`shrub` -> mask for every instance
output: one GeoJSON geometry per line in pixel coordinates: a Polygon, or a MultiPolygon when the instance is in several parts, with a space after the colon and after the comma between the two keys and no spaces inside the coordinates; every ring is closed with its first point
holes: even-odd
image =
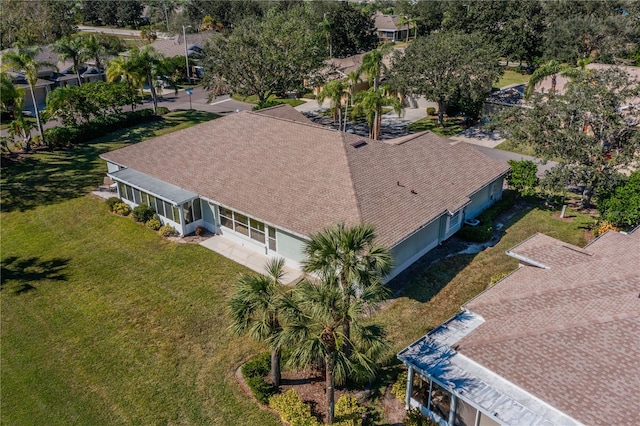
{"type": "Polygon", "coordinates": [[[168,113],[169,111],[170,110],[166,107],[159,106],[158,108],[157,106],[157,114],[160,115],[164,115],[168,113]]]}
{"type": "Polygon", "coordinates": [[[407,411],[407,416],[404,421],[404,425],[411,426],[437,426],[439,423],[434,422],[430,419],[423,416],[418,409],[414,408],[407,411]]]}
{"type": "Polygon", "coordinates": [[[152,208],[145,204],[140,204],[134,208],[132,212],[132,216],[135,221],[145,223],[149,221],[154,218],[155,214],[152,208]]]}
{"type": "Polygon", "coordinates": [[[399,374],[397,380],[393,385],[391,389],[391,393],[395,395],[397,399],[404,402],[406,395],[406,390],[408,378],[408,374],[406,371],[399,374]]]}
{"type": "Polygon", "coordinates": [[[620,228],[618,228],[609,222],[605,220],[595,229],[593,230],[594,236],[598,237],[599,236],[605,233],[606,231],[611,230],[618,232],[620,228]]]}
{"type": "Polygon", "coordinates": [[[266,101],[260,102],[251,109],[255,111],[272,107],[282,104],[282,102],[278,100],[274,99],[267,99],[266,101]]]}
{"type": "Polygon", "coordinates": [[[106,200],[106,204],[110,212],[113,212],[115,204],[120,203],[121,203],[121,200],[117,197],[110,197],[110,198],[106,200]]]}
{"type": "Polygon", "coordinates": [[[627,229],[631,229],[640,224],[640,170],[636,170],[612,189],[599,195],[597,199],[597,207],[603,218],[614,226],[627,229]]]}
{"type": "Polygon", "coordinates": [[[161,228],[162,224],[161,223],[157,217],[153,217],[145,223],[146,226],[151,229],[155,231],[157,231],[161,228]]]}
{"type": "Polygon", "coordinates": [[[207,231],[207,229],[201,226],[197,226],[195,232],[196,235],[199,236],[204,236],[207,231]]]}
{"type": "Polygon", "coordinates": [[[168,237],[175,236],[179,233],[171,226],[172,225],[166,224],[162,226],[161,226],[158,231],[163,237],[168,237]]]}
{"type": "Polygon", "coordinates": [[[269,406],[277,412],[284,421],[288,422],[290,426],[318,426],[321,424],[311,414],[310,406],[306,404],[300,399],[299,395],[295,389],[291,389],[283,394],[273,395],[269,400],[269,406]]]}
{"type": "Polygon", "coordinates": [[[258,355],[254,357],[248,361],[243,365],[241,369],[242,373],[245,378],[256,377],[256,376],[263,377],[270,373],[270,353],[266,352],[258,355]]]}
{"type": "Polygon", "coordinates": [[[364,417],[365,417],[367,411],[366,407],[360,406],[357,400],[353,395],[343,394],[338,400],[335,405],[335,416],[336,424],[342,426],[362,426],[364,417]]]}
{"type": "Polygon", "coordinates": [[[530,160],[520,160],[522,161],[509,160],[508,163],[512,169],[507,176],[507,181],[510,187],[516,190],[519,195],[526,196],[536,195],[536,188],[539,184],[539,179],[536,174],[538,169],[536,163],[530,160]]]}
{"type": "Polygon", "coordinates": [[[427,115],[430,116],[434,116],[436,113],[436,108],[434,107],[427,107],[426,110],[427,115]]]}
{"type": "Polygon", "coordinates": [[[241,371],[246,382],[257,400],[265,404],[269,404],[269,397],[273,395],[277,392],[277,388],[269,383],[265,382],[265,377],[270,373],[270,353],[266,352],[258,355],[249,360],[242,366],[241,371]]]}
{"type": "Polygon", "coordinates": [[[113,212],[119,215],[123,216],[127,216],[131,213],[131,209],[130,208],[126,203],[122,202],[119,202],[114,204],[113,208],[113,212]]]}
{"type": "Polygon", "coordinates": [[[465,225],[458,233],[458,236],[464,240],[471,242],[482,242],[486,241],[490,239],[492,235],[493,229],[491,222],[481,222],[480,226],[473,227],[465,225]]]}

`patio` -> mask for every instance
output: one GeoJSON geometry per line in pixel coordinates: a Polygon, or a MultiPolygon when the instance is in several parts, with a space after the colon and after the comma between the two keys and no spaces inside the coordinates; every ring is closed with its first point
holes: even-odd
{"type": "MultiPolygon", "coordinates": [[[[201,245],[226,257],[258,273],[264,273],[264,267],[266,263],[271,257],[244,246],[237,242],[231,240],[222,236],[217,235],[199,243],[201,245]]],[[[286,285],[292,285],[298,282],[302,277],[302,270],[286,265],[284,266],[284,275],[281,282],[286,285]]]]}

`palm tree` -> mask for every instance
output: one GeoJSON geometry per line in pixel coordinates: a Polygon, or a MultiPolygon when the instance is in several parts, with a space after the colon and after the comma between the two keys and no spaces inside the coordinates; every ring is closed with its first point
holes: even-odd
{"type": "Polygon", "coordinates": [[[9,135],[15,140],[16,136],[22,138],[23,147],[23,151],[27,152],[31,151],[31,130],[37,125],[34,123],[26,119],[22,113],[22,110],[24,102],[24,94],[22,89],[18,89],[17,94],[18,95],[15,99],[14,112],[14,119],[9,124],[9,135]]]}
{"type": "Polygon", "coordinates": [[[373,86],[373,88],[377,90],[382,76],[388,69],[383,60],[384,57],[392,48],[391,44],[385,44],[379,48],[365,54],[362,59],[362,64],[358,70],[359,74],[363,74],[367,77],[369,84],[373,86]]]}
{"type": "Polygon", "coordinates": [[[400,26],[406,25],[407,26],[407,30],[406,39],[405,41],[408,45],[410,29],[410,25],[412,22],[414,20],[407,15],[402,15],[398,18],[397,25],[400,26]]]}
{"type": "Polygon", "coordinates": [[[364,114],[369,125],[370,129],[370,138],[378,140],[381,134],[382,110],[383,106],[391,106],[399,116],[402,112],[404,106],[397,97],[387,96],[387,87],[382,87],[378,89],[371,88],[367,91],[359,92],[355,99],[355,105],[352,111],[352,115],[364,114]]]}
{"type": "Polygon", "coordinates": [[[83,48],[83,55],[87,58],[92,58],[95,60],[95,64],[96,68],[103,70],[102,59],[106,56],[107,52],[105,48],[98,37],[94,34],[90,34],[89,36],[82,38],[83,48]]]}
{"type": "Polygon", "coordinates": [[[60,55],[61,60],[71,59],[73,62],[73,70],[75,71],[79,85],[82,85],[82,81],[80,75],[80,63],[84,60],[85,50],[82,39],[78,38],[63,37],[54,44],[53,50],[60,55]]]}
{"type": "Polygon", "coordinates": [[[318,25],[320,32],[326,34],[328,47],[329,51],[329,58],[332,58],[332,36],[331,34],[333,27],[331,23],[327,18],[325,13],[323,17],[323,19],[318,25]]]}
{"type": "Polygon", "coordinates": [[[347,74],[346,79],[347,88],[349,97],[348,105],[352,105],[355,97],[355,90],[356,86],[361,80],[360,76],[361,76],[360,72],[357,69],[347,74]]]}
{"type": "MultiPolygon", "coordinates": [[[[110,61],[106,71],[106,77],[109,82],[113,82],[119,80],[124,80],[130,87],[142,89],[144,82],[144,76],[141,75],[138,68],[135,63],[126,57],[119,57],[110,61]]],[[[135,102],[131,104],[132,112],[135,108],[135,102]]]]}
{"type": "Polygon", "coordinates": [[[55,65],[48,62],[36,60],[36,56],[40,52],[41,48],[25,47],[17,47],[15,51],[7,52],[2,57],[7,66],[12,68],[16,71],[24,72],[30,91],[36,117],[38,130],[43,143],[46,144],[44,136],[40,114],[35,96],[35,87],[37,83],[39,69],[44,66],[51,66],[55,67],[55,65]]]}
{"type": "Polygon", "coordinates": [[[294,288],[294,300],[298,303],[289,310],[285,329],[281,336],[283,343],[293,348],[288,358],[287,365],[298,368],[313,365],[323,365],[325,370],[326,396],[327,413],[326,419],[329,424],[334,422],[335,392],[335,385],[343,384],[348,377],[372,377],[376,371],[376,363],[388,347],[384,331],[380,326],[374,324],[364,325],[362,321],[368,311],[366,297],[351,301],[331,276],[315,281],[303,281],[294,288]],[[351,321],[351,328],[353,332],[350,337],[344,334],[343,327],[346,317],[351,321]],[[343,350],[346,346],[352,350],[348,353],[343,350]]]}
{"type": "Polygon", "coordinates": [[[342,100],[346,92],[347,88],[343,82],[339,80],[334,80],[327,82],[317,96],[318,105],[322,105],[325,99],[329,98],[334,121],[338,120],[338,128],[341,129],[342,117],[342,100]]]}
{"type": "MultiPolygon", "coordinates": [[[[304,271],[320,277],[326,282],[335,282],[344,295],[347,304],[352,300],[361,298],[364,293],[369,297],[371,303],[383,300],[386,296],[386,289],[379,284],[390,271],[393,263],[389,250],[375,243],[376,236],[372,225],[360,224],[348,228],[343,222],[311,236],[310,240],[305,247],[306,258],[303,264],[304,271]]],[[[348,340],[350,335],[351,321],[347,315],[343,323],[343,334],[347,337],[344,347],[344,351],[349,354],[348,340]]]]}
{"type": "Polygon", "coordinates": [[[11,75],[3,70],[0,70],[0,110],[10,114],[14,119],[16,116],[16,107],[17,101],[23,98],[24,94],[24,90],[16,86],[13,81],[11,75]]]}
{"type": "Polygon", "coordinates": [[[139,75],[147,77],[146,78],[150,89],[153,105],[154,114],[157,115],[157,107],[158,99],[154,82],[158,74],[164,58],[164,56],[156,51],[151,46],[147,46],[142,49],[132,51],[130,58],[133,67],[139,75]]]}
{"type": "MultiPolygon", "coordinates": [[[[529,79],[529,83],[527,85],[527,89],[524,94],[526,99],[529,99],[535,87],[547,77],[551,76],[551,87],[549,90],[549,97],[552,98],[556,91],[556,86],[558,75],[559,74],[566,77],[574,78],[577,74],[575,68],[570,67],[555,60],[552,60],[537,68],[533,73],[529,79]]],[[[582,70],[591,61],[582,59],[583,60],[578,59],[578,65],[582,70]]]]}
{"type": "Polygon", "coordinates": [[[269,261],[265,266],[266,275],[241,275],[236,284],[234,293],[229,301],[228,308],[232,320],[231,329],[237,334],[247,334],[254,339],[260,342],[266,342],[270,345],[271,353],[271,376],[272,382],[276,387],[280,387],[281,373],[280,365],[281,351],[281,345],[277,339],[282,331],[281,310],[286,299],[284,293],[284,287],[281,282],[283,275],[284,259],[278,258],[269,261]]]}

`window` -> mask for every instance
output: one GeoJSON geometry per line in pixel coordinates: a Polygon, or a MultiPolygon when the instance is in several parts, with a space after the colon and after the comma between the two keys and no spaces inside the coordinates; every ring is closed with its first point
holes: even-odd
{"type": "Polygon", "coordinates": [[[179,215],[178,217],[174,217],[172,205],[166,201],[162,201],[165,214],[164,216],[170,220],[177,222],[179,222],[179,215]]]}
{"type": "Polygon", "coordinates": [[[192,206],[190,202],[186,202],[188,203],[184,203],[182,207],[184,216],[185,224],[189,224],[192,223],[193,219],[193,213],[192,206]]]}
{"type": "Polygon", "coordinates": [[[450,218],[449,227],[452,228],[456,226],[457,226],[460,218],[460,211],[458,211],[450,218]]]}
{"type": "Polygon", "coordinates": [[[142,197],[142,203],[147,205],[151,205],[149,203],[149,195],[145,192],[143,192],[141,193],[142,197]]]}
{"type": "Polygon", "coordinates": [[[127,195],[126,199],[130,201],[132,201],[134,200],[133,195],[133,191],[131,186],[127,185],[125,185],[126,189],[126,193],[127,195]]]}
{"type": "Polygon", "coordinates": [[[271,227],[268,227],[268,241],[269,249],[273,251],[276,251],[276,232],[275,228],[271,227]]]}
{"type": "Polygon", "coordinates": [[[154,196],[150,195],[148,195],[149,201],[149,205],[157,214],[156,205],[156,199],[154,196]]]}
{"type": "Polygon", "coordinates": [[[201,203],[199,198],[197,198],[193,200],[193,207],[194,221],[202,220],[202,216],[201,203]]]}
{"type": "Polygon", "coordinates": [[[167,217],[165,215],[165,214],[163,202],[162,200],[156,198],[156,211],[159,215],[167,217]]]}
{"type": "Polygon", "coordinates": [[[235,231],[247,236],[249,236],[248,219],[248,217],[244,215],[234,212],[235,231]]]}
{"type": "Polygon", "coordinates": [[[118,182],[118,187],[120,196],[125,199],[126,199],[126,188],[124,183],[120,182],[118,182]]]}
{"type": "Polygon", "coordinates": [[[141,204],[141,193],[139,189],[133,188],[133,201],[137,204],[141,204]]]}
{"type": "Polygon", "coordinates": [[[251,238],[260,242],[263,243],[265,242],[265,236],[264,229],[265,227],[263,223],[258,221],[254,219],[250,219],[250,236],[251,238]]]}
{"type": "Polygon", "coordinates": [[[275,228],[268,227],[268,231],[264,223],[258,220],[254,219],[242,214],[220,206],[219,208],[220,224],[225,227],[233,230],[254,240],[263,244],[267,243],[270,250],[276,251],[276,237],[275,228]]]}

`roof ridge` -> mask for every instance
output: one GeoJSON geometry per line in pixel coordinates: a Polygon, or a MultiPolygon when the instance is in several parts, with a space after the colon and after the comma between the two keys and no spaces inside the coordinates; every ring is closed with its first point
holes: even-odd
{"type": "MultiPolygon", "coordinates": [[[[288,118],[283,117],[279,117],[267,114],[261,113],[259,112],[274,109],[280,107],[285,104],[281,104],[273,107],[271,107],[256,111],[252,111],[244,110],[239,112],[254,115],[258,115],[262,117],[288,122],[324,130],[331,132],[339,132],[339,130],[335,130],[325,126],[315,123],[310,120],[308,122],[304,121],[299,121],[288,118]]],[[[292,108],[295,111],[299,112],[299,111],[292,108]]],[[[300,113],[301,114],[304,116],[304,114],[300,113]]]]}
{"type": "MultiPolygon", "coordinates": [[[[340,132],[340,139],[342,146],[342,151],[344,154],[347,166],[348,174],[349,172],[350,188],[353,193],[353,197],[355,200],[355,205],[358,218],[360,222],[364,222],[363,219],[362,208],[360,200],[358,195],[358,191],[356,191],[353,171],[350,157],[347,151],[347,147],[349,142],[347,139],[349,134],[345,132],[340,132]]],[[[369,138],[362,138],[363,140],[369,138]]],[[[368,139],[366,142],[369,143],[368,139]]]]}

